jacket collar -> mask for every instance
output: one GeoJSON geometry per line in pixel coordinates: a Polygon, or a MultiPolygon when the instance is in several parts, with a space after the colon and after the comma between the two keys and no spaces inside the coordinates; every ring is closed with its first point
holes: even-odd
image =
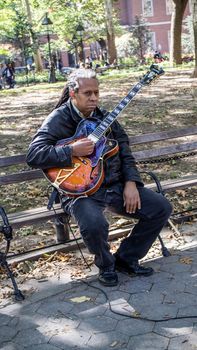
{"type": "MultiPolygon", "coordinates": [[[[82,117],[78,114],[76,109],[73,106],[71,102],[71,99],[70,99],[66,102],[65,107],[66,105],[69,109],[71,114],[72,119],[77,123],[79,123],[82,119],[82,117]]],[[[104,115],[100,109],[101,108],[96,107],[96,108],[92,116],[91,115],[91,119],[100,120],[102,120],[104,116],[104,115]]]]}
{"type": "MultiPolygon", "coordinates": [[[[71,104],[73,108],[82,119],[86,119],[86,117],[82,114],[84,113],[81,113],[72,101],[70,98],[70,104],[71,104]]],[[[89,117],[90,118],[94,117],[93,116],[94,111],[92,111],[89,117]]]]}

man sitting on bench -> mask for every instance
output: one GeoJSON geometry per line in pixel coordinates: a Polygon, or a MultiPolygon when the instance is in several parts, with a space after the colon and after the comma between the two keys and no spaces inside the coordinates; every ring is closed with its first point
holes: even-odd
{"type": "MultiPolygon", "coordinates": [[[[170,216],[172,209],[170,204],[165,197],[144,187],[129,146],[128,136],[118,122],[114,121],[106,136],[107,141],[104,145],[103,153],[108,154],[104,162],[104,173],[102,167],[100,176],[103,180],[96,190],[75,198],[61,193],[62,203],[64,210],[75,217],[84,241],[89,250],[95,257],[95,263],[99,270],[99,282],[106,286],[114,286],[118,284],[118,277],[116,270],[139,276],[150,276],[153,272],[153,268],[139,265],[139,260],[145,256],[170,216]],[[123,239],[116,253],[112,255],[108,242],[108,231],[109,225],[104,215],[104,210],[107,208],[112,212],[125,217],[139,219],[129,236],[123,239]],[[110,157],[109,146],[113,141],[115,145],[110,157]]],[[[78,164],[85,167],[88,163],[87,158],[98,152],[94,142],[88,135],[82,137],[75,138],[77,126],[81,123],[77,132],[83,133],[84,121],[86,121],[87,130],[107,116],[106,112],[98,107],[99,97],[99,84],[94,71],[86,69],[78,69],[70,75],[61,97],[55,108],[45,121],[37,132],[30,145],[27,156],[27,162],[30,166],[43,169],[58,168],[68,168],[74,174],[78,164]],[[72,142],[65,142],[57,144],[58,141],[71,138],[72,142]],[[77,158],[77,164],[73,165],[77,158]]],[[[86,180],[91,182],[96,173],[93,166],[91,176],[86,180]]],[[[85,172],[81,176],[86,177],[85,172]]]]}

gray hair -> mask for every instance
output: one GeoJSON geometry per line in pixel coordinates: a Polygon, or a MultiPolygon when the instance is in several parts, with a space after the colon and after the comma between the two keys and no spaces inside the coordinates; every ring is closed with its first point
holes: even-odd
{"type": "Polygon", "coordinates": [[[76,91],[78,90],[79,86],[79,80],[84,78],[89,79],[97,79],[95,71],[91,69],[79,68],[80,69],[75,69],[69,76],[67,83],[68,88],[69,86],[69,91],[73,90],[76,91]]]}

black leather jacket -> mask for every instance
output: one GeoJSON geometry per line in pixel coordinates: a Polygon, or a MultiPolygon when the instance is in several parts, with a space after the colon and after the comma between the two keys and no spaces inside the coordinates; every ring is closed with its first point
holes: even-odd
{"type": "MultiPolygon", "coordinates": [[[[68,144],[61,147],[57,147],[56,144],[59,140],[70,138],[74,135],[78,124],[81,120],[81,118],[73,108],[69,100],[60,107],[54,110],[46,119],[34,137],[29,147],[26,159],[28,165],[34,168],[39,168],[44,169],[53,167],[62,168],[72,165],[71,149],[68,144]]],[[[108,186],[113,183],[120,182],[125,183],[125,181],[134,181],[139,184],[143,185],[138,171],[136,167],[134,158],[131,153],[128,138],[123,129],[116,120],[112,125],[107,137],[111,139],[115,139],[118,143],[119,147],[119,152],[113,156],[104,161],[104,172],[105,174],[104,185],[108,186]]],[[[104,118],[104,113],[101,109],[97,108],[93,115],[93,118],[101,120],[104,118]]]]}

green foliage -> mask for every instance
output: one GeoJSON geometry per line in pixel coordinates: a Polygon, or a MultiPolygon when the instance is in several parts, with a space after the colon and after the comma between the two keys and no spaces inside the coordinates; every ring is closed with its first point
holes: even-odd
{"type": "Polygon", "coordinates": [[[100,37],[105,31],[105,24],[104,17],[103,2],[100,0],[79,1],[75,0],[71,1],[62,1],[60,0],[55,2],[52,0],[43,0],[40,6],[46,13],[46,8],[48,8],[50,17],[53,22],[53,29],[64,42],[66,39],[71,40],[76,31],[76,28],[79,23],[83,25],[84,29],[84,33],[83,34],[84,40],[88,41],[88,39],[96,37],[100,37]]]}
{"type": "Polygon", "coordinates": [[[128,33],[122,35],[121,37],[117,38],[116,43],[117,52],[118,58],[126,58],[130,57],[134,55],[136,50],[138,46],[138,42],[136,38],[134,37],[132,33],[128,32],[128,33]]]}
{"type": "Polygon", "coordinates": [[[12,9],[0,9],[0,40],[8,38],[13,37],[13,13],[12,9]]]}
{"type": "MultiPolygon", "coordinates": [[[[16,84],[19,85],[24,85],[42,83],[48,83],[49,79],[49,72],[46,70],[41,73],[36,73],[30,72],[27,76],[25,73],[21,73],[16,75],[16,84]]],[[[57,81],[65,81],[65,76],[60,73],[58,72],[60,71],[56,71],[56,77],[57,81]]]]}
{"type": "MultiPolygon", "coordinates": [[[[50,34],[58,34],[58,42],[55,38],[55,45],[53,41],[53,35],[51,37],[52,50],[62,49],[74,51],[72,40],[74,33],[78,39],[78,44],[80,47],[80,35],[76,33],[76,28],[80,23],[84,29],[82,36],[84,42],[89,43],[101,38],[106,39],[106,17],[104,4],[104,0],[90,0],[86,1],[82,0],[74,0],[70,1],[62,0],[44,0],[40,1],[36,0],[28,0],[32,19],[32,21],[29,20],[26,4],[27,0],[0,0],[0,39],[11,43],[18,49],[20,49],[24,59],[35,52],[35,46],[37,45],[36,37],[46,33],[47,27],[42,25],[42,20],[47,12],[53,23],[50,27],[50,34]]],[[[113,16],[113,22],[116,34],[121,35],[122,31],[116,11],[114,9],[113,16]]],[[[45,46],[43,50],[45,57],[47,57],[47,51],[45,46]]]]}
{"type": "Polygon", "coordinates": [[[9,54],[9,50],[4,48],[0,48],[0,56],[8,56],[9,54]]]}
{"type": "Polygon", "coordinates": [[[30,36],[31,38],[32,27],[28,20],[27,16],[21,6],[20,2],[16,1],[8,2],[10,1],[5,1],[6,4],[4,8],[0,10],[0,23],[1,21],[0,30],[0,40],[11,43],[18,49],[22,52],[24,58],[29,56],[32,52],[31,43],[30,36]]]}
{"type": "MultiPolygon", "coordinates": [[[[106,39],[106,18],[104,4],[104,0],[87,0],[89,1],[79,0],[66,1],[64,0],[44,0],[40,1],[36,0],[0,0],[0,17],[2,25],[0,25],[0,40],[4,40],[12,43],[23,52],[23,56],[28,56],[28,55],[33,42],[35,46],[31,48],[35,53],[36,35],[46,34],[47,27],[42,25],[42,20],[47,12],[53,23],[49,29],[51,34],[57,34],[58,38],[58,49],[70,50],[74,52],[74,47],[72,41],[74,34],[78,39],[78,46],[80,46],[81,37],[75,30],[80,23],[84,29],[82,36],[84,42],[89,43],[102,38],[106,39]],[[26,4],[28,2],[29,3],[32,21],[29,20],[26,4]]],[[[122,32],[120,28],[118,17],[114,10],[113,20],[116,33],[121,34],[122,32]]]]}

